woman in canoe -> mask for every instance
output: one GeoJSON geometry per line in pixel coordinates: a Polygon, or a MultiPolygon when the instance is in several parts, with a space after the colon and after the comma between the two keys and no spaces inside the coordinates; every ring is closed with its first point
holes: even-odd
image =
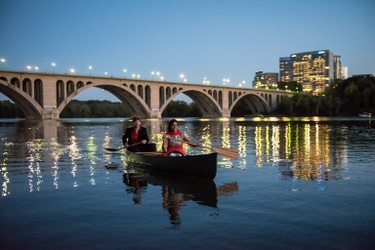
{"type": "Polygon", "coordinates": [[[188,142],[189,145],[194,146],[196,145],[190,143],[190,141],[186,134],[185,134],[179,130],[179,125],[177,120],[175,119],[171,119],[168,125],[167,131],[163,136],[163,144],[162,148],[164,156],[185,156],[186,154],[185,150],[184,149],[184,142],[188,142]]]}
{"type": "Polygon", "coordinates": [[[135,117],[134,116],[133,121],[134,126],[127,128],[126,129],[125,133],[123,134],[122,139],[124,147],[133,152],[145,151],[147,150],[144,150],[146,142],[147,144],[149,140],[149,138],[148,133],[146,128],[141,126],[141,121],[139,117],[135,117]]]}

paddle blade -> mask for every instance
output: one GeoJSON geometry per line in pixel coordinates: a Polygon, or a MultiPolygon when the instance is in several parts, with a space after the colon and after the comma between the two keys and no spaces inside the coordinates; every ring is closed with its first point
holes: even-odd
{"type": "Polygon", "coordinates": [[[215,152],[222,156],[226,157],[230,159],[234,159],[234,160],[238,158],[238,151],[233,149],[224,148],[212,147],[211,149],[215,152]]]}

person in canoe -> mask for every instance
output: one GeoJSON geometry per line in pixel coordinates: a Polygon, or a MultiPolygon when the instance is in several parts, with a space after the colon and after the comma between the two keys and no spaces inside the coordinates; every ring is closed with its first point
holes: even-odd
{"type": "Polygon", "coordinates": [[[146,145],[149,141],[149,138],[147,130],[145,127],[141,126],[141,121],[139,117],[135,117],[134,116],[133,121],[134,126],[128,128],[127,127],[125,132],[122,137],[122,141],[125,148],[130,151],[135,152],[146,151],[148,150],[145,150],[146,145]]]}
{"type": "MultiPolygon", "coordinates": [[[[167,132],[163,135],[163,144],[162,148],[164,156],[185,156],[186,154],[185,150],[184,149],[184,141],[186,142],[190,142],[188,136],[179,130],[179,125],[177,120],[175,119],[171,119],[173,120],[170,120],[167,128],[167,132]]],[[[194,147],[195,146],[189,143],[189,145],[193,146],[194,147]]]]}

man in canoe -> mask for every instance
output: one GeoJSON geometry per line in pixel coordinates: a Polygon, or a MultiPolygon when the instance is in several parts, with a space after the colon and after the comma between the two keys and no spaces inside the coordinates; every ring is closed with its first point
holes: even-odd
{"type": "Polygon", "coordinates": [[[133,152],[147,151],[148,150],[144,150],[145,144],[149,143],[149,138],[147,130],[145,127],[141,126],[141,121],[139,117],[135,117],[134,116],[133,121],[134,126],[128,128],[127,127],[125,132],[122,137],[123,144],[126,149],[133,152]]]}
{"type": "MultiPolygon", "coordinates": [[[[169,123],[167,128],[167,132],[163,135],[163,144],[162,148],[164,156],[185,156],[186,154],[185,150],[184,149],[184,142],[190,142],[190,141],[186,134],[185,134],[179,130],[179,125],[177,120],[176,119],[172,119],[169,123]]],[[[187,143],[190,145],[194,147],[199,146],[197,145],[191,145],[194,143],[187,143]]]]}

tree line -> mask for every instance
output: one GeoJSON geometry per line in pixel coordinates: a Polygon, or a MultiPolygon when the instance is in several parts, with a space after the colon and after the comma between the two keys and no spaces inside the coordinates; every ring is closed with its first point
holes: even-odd
{"type": "MultiPolygon", "coordinates": [[[[134,115],[128,107],[119,102],[92,100],[88,101],[72,100],[64,109],[60,114],[60,118],[99,118],[122,117],[127,117],[134,115]]],[[[172,101],[162,113],[162,117],[201,117],[202,113],[201,112],[195,103],[187,103],[184,101],[172,101]]],[[[25,117],[22,111],[13,103],[8,100],[0,101],[0,118],[23,118],[25,117]]]]}
{"type": "Polygon", "coordinates": [[[360,113],[367,112],[375,113],[375,77],[371,75],[357,75],[344,80],[336,80],[330,84],[322,95],[314,96],[310,93],[298,93],[292,97],[284,97],[281,101],[276,112],[276,113],[288,116],[355,116],[360,113]]]}

